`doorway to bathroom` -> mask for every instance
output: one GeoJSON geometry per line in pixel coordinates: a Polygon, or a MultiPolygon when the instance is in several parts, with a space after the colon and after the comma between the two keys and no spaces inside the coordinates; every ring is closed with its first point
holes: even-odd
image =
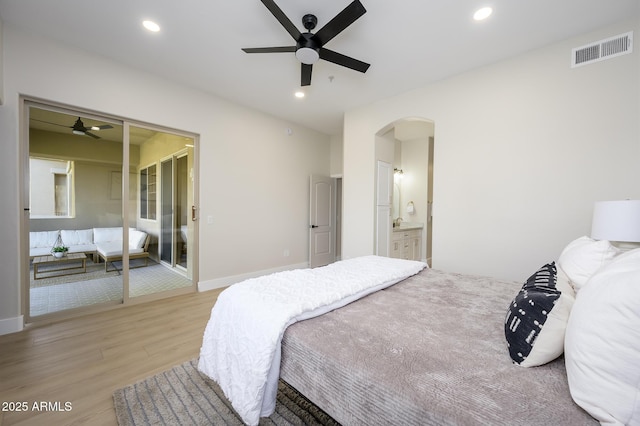
{"type": "Polygon", "coordinates": [[[431,265],[432,254],[433,196],[434,122],[418,118],[406,118],[391,123],[378,132],[375,139],[376,179],[375,252],[383,255],[424,261],[431,265]]]}

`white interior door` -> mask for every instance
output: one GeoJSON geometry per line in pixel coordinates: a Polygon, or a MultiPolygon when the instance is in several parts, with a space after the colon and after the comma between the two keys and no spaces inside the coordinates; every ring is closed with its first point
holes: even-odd
{"type": "Polygon", "coordinates": [[[335,261],[335,203],[334,182],[332,178],[326,176],[312,175],[310,179],[310,217],[309,240],[310,244],[309,251],[309,264],[312,268],[329,264],[335,261]]]}

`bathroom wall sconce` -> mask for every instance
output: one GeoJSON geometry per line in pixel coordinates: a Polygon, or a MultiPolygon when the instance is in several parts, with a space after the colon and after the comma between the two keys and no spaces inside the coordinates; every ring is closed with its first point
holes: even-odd
{"type": "Polygon", "coordinates": [[[404,172],[403,171],[402,169],[394,168],[394,175],[401,176],[402,176],[404,172]]]}

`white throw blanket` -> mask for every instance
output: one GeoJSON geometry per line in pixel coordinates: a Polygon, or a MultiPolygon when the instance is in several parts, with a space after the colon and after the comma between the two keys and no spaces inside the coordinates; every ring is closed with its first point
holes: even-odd
{"type": "Polygon", "coordinates": [[[367,256],[337,262],[320,268],[292,270],[247,280],[233,285],[220,294],[212,310],[211,316],[205,330],[198,366],[200,371],[218,383],[244,422],[250,425],[257,425],[261,416],[269,416],[274,412],[280,366],[281,340],[287,327],[297,321],[314,317],[343,306],[369,294],[387,287],[417,273],[426,267],[426,263],[376,256],[367,256]]]}

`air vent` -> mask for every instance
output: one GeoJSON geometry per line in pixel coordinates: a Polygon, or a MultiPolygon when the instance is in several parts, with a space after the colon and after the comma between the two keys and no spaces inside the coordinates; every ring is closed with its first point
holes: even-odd
{"type": "Polygon", "coordinates": [[[627,33],[602,40],[580,47],[572,49],[571,67],[573,68],[627,54],[632,53],[633,31],[627,33]]]}

